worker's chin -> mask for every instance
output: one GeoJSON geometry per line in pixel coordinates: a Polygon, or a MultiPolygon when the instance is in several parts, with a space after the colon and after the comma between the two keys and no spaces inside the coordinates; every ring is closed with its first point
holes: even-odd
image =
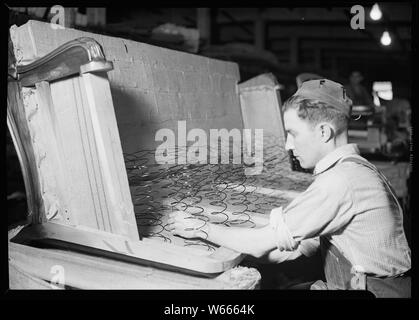
{"type": "Polygon", "coordinates": [[[298,156],[295,158],[298,160],[300,167],[305,168],[304,165],[304,161],[298,156]]]}
{"type": "Polygon", "coordinates": [[[300,161],[300,167],[304,169],[308,169],[308,168],[305,164],[300,161]]]}
{"type": "Polygon", "coordinates": [[[298,158],[300,165],[301,168],[306,169],[311,169],[314,167],[312,166],[306,162],[299,158],[298,158]]]}

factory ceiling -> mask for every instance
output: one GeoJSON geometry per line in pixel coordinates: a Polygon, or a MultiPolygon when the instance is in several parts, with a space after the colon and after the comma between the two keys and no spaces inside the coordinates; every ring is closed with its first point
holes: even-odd
{"type": "MultiPolygon", "coordinates": [[[[347,74],[351,69],[356,68],[366,73],[371,72],[379,76],[384,76],[383,72],[397,66],[398,70],[408,71],[410,63],[411,44],[412,12],[411,4],[407,2],[389,3],[380,3],[382,18],[377,21],[372,20],[369,14],[372,6],[365,6],[365,29],[352,29],[350,23],[353,16],[350,11],[351,7],[339,7],[255,8],[211,8],[211,44],[245,43],[257,45],[275,54],[280,64],[284,66],[290,66],[311,67],[312,71],[333,70],[337,74],[347,74]],[[393,39],[391,45],[386,47],[380,43],[381,36],[386,29],[393,39]],[[262,36],[256,36],[258,23],[262,25],[262,36]]],[[[197,27],[197,21],[196,8],[140,8],[127,12],[121,12],[125,17],[125,23],[131,20],[138,27],[148,27],[169,22],[189,27],[197,27]]]]}
{"type": "MultiPolygon", "coordinates": [[[[101,30],[87,29],[87,30],[168,47],[182,50],[176,34],[157,42],[150,36],[153,29],[166,24],[170,24],[187,28],[198,28],[201,34],[199,51],[195,53],[238,62],[241,66],[248,65],[250,69],[255,66],[254,74],[265,70],[276,72],[279,76],[287,74],[294,75],[300,72],[310,72],[320,74],[341,81],[346,81],[349,73],[354,70],[359,70],[364,74],[366,82],[381,80],[400,82],[406,88],[410,88],[412,43],[412,2],[383,2],[378,4],[382,15],[381,19],[375,21],[370,16],[372,4],[363,7],[365,15],[364,28],[354,29],[351,23],[355,15],[352,4],[316,7],[217,8],[192,8],[188,7],[166,8],[148,8],[116,6],[106,9],[106,24],[101,30]],[[391,37],[391,44],[385,47],[380,41],[386,30],[391,37]],[[202,17],[206,25],[206,36],[202,31],[202,17]],[[240,48],[246,54],[237,56],[237,52],[240,48]],[[236,50],[234,54],[228,51],[232,49],[236,50]]],[[[77,8],[80,12],[87,8],[77,8]]]]}

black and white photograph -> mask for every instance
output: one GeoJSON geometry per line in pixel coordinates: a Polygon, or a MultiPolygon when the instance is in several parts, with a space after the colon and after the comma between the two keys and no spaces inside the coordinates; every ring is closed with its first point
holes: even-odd
{"type": "Polygon", "coordinates": [[[310,2],[300,3],[279,2],[262,7],[195,7],[181,3],[176,7],[105,4],[88,7],[74,7],[58,2],[32,7],[4,4],[8,19],[7,125],[6,130],[7,242],[7,295],[42,290],[49,293],[91,291],[152,295],[156,293],[215,293],[219,297],[234,295],[238,301],[211,304],[167,303],[155,312],[165,318],[206,318],[212,315],[254,317],[260,311],[251,295],[268,296],[271,302],[285,297],[308,298],[410,299],[418,294],[412,286],[413,238],[413,125],[415,61],[414,37],[417,4],[412,1],[376,2],[310,2]],[[238,304],[241,295],[249,298],[238,304]]]}

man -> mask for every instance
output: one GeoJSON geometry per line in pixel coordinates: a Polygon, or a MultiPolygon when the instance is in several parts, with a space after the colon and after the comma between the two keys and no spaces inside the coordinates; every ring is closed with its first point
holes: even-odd
{"type": "Polygon", "coordinates": [[[362,105],[371,107],[374,106],[373,99],[372,101],[372,96],[362,84],[363,78],[362,74],[358,71],[353,71],[350,75],[349,80],[349,84],[345,88],[349,97],[352,101],[354,106],[362,105]]]}
{"type": "Polygon", "coordinates": [[[303,255],[309,255],[320,246],[324,260],[324,269],[327,282],[316,282],[311,289],[366,289],[371,291],[378,297],[410,297],[410,277],[406,274],[410,269],[411,263],[410,252],[403,228],[402,212],[392,189],[385,178],[368,161],[361,157],[356,144],[348,144],[347,128],[351,112],[352,101],[348,98],[342,85],[326,79],[305,81],[298,90],[284,105],[284,123],[287,134],[286,149],[292,150],[303,168],[314,168],[315,181],[284,209],[278,208],[272,210],[269,224],[261,228],[249,229],[228,227],[210,223],[203,224],[201,220],[182,212],[171,213],[167,229],[184,237],[200,237],[220,245],[257,257],[268,255],[278,261],[291,260],[303,255]]]}

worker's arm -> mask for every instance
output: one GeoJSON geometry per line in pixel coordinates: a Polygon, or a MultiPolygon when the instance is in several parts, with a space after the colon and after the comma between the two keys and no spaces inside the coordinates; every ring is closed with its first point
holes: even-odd
{"type": "Polygon", "coordinates": [[[272,263],[281,263],[285,261],[289,261],[294,260],[302,256],[310,257],[315,254],[318,250],[320,245],[319,239],[317,236],[316,238],[306,239],[300,242],[299,246],[295,250],[291,251],[287,251],[283,250],[275,249],[267,253],[265,256],[261,257],[261,260],[272,263]]]}
{"type": "Polygon", "coordinates": [[[269,252],[264,256],[261,257],[261,260],[264,261],[271,263],[281,263],[285,261],[289,261],[294,260],[302,256],[303,255],[301,251],[297,248],[296,250],[292,251],[281,251],[277,249],[275,249],[269,252]]]}
{"type": "Polygon", "coordinates": [[[270,224],[273,228],[278,249],[288,251],[296,250],[303,242],[320,236],[332,234],[341,230],[353,219],[354,215],[357,211],[357,204],[353,200],[352,191],[344,175],[336,171],[323,176],[319,175],[306,191],[302,193],[297,197],[283,210],[280,208],[276,208],[271,211],[270,218],[270,224]]]}
{"type": "Polygon", "coordinates": [[[275,238],[273,230],[269,225],[264,227],[251,229],[234,227],[229,227],[206,222],[181,211],[171,213],[166,228],[173,233],[188,238],[193,238],[198,237],[228,248],[256,257],[260,257],[266,254],[276,248],[275,238]]]}

